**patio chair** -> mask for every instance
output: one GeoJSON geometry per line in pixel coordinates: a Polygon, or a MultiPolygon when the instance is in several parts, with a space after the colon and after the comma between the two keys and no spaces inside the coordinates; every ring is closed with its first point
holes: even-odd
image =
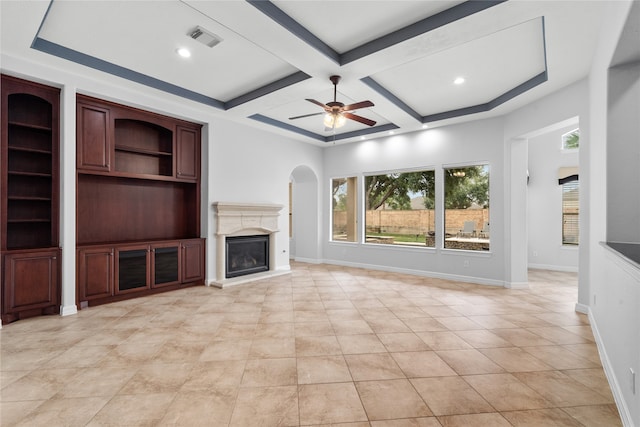
{"type": "Polygon", "coordinates": [[[485,238],[489,238],[490,231],[490,227],[489,222],[484,222],[483,226],[480,232],[479,233],[479,237],[485,238]]]}
{"type": "Polygon", "coordinates": [[[475,222],[473,221],[465,221],[464,224],[464,228],[458,232],[458,237],[474,237],[476,234],[475,226],[475,222]]]}

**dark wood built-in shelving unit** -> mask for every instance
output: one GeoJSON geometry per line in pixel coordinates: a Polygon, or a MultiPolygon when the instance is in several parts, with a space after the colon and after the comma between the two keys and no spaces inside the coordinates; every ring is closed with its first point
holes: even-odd
{"type": "Polygon", "coordinates": [[[77,190],[78,302],[80,306],[99,304],[177,288],[182,286],[204,283],[204,240],[200,238],[200,125],[85,96],[77,95],[77,190]]]}
{"type": "Polygon", "coordinates": [[[2,288],[2,322],[6,323],[30,316],[59,312],[60,299],[59,204],[59,118],[60,90],[2,74],[2,86],[0,172],[2,176],[1,195],[1,216],[2,288]]]}

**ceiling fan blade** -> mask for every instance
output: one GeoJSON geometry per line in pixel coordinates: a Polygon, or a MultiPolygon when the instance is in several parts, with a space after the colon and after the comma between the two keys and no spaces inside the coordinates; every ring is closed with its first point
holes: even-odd
{"type": "Polygon", "coordinates": [[[341,109],[344,111],[349,111],[356,110],[362,108],[371,107],[375,105],[370,101],[368,99],[367,101],[363,101],[348,105],[345,106],[341,109]]]}
{"type": "Polygon", "coordinates": [[[306,100],[319,106],[326,110],[330,110],[330,108],[326,105],[316,100],[312,99],[306,99],[306,100]]]}
{"type": "Polygon", "coordinates": [[[291,117],[289,117],[289,120],[293,120],[302,118],[314,116],[326,114],[325,112],[321,112],[319,113],[314,113],[303,115],[291,117]]]}
{"type": "Polygon", "coordinates": [[[345,112],[342,114],[347,118],[361,123],[370,126],[374,126],[376,123],[376,121],[371,120],[351,113],[345,112]]]}

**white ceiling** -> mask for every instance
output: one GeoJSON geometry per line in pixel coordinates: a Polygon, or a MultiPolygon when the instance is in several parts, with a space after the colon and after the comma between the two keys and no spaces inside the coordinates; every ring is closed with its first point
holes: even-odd
{"type": "Polygon", "coordinates": [[[380,136],[392,129],[397,133],[479,118],[506,113],[587,76],[606,1],[425,1],[319,1],[309,0],[260,2],[187,0],[183,1],[4,1],[0,2],[2,53],[87,73],[108,73],[134,82],[146,90],[167,92],[224,116],[321,146],[328,141],[349,142],[364,136],[380,136]],[[373,128],[351,121],[334,133],[323,128],[321,115],[290,121],[289,117],[320,112],[322,108],[304,100],[309,97],[324,103],[332,101],[333,89],[329,75],[342,75],[336,98],[346,104],[370,99],[376,106],[355,112],[378,122],[373,128]],[[187,35],[198,25],[220,37],[223,42],[210,49],[187,35]],[[186,60],[175,54],[178,47],[188,47],[193,55],[186,60]],[[459,75],[467,80],[461,86],[452,83],[459,75]],[[487,8],[476,13],[468,8],[478,6],[487,8]]]}

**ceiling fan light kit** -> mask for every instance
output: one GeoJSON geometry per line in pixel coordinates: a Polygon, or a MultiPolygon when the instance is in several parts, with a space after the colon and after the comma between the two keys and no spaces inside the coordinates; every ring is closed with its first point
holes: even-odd
{"type": "Polygon", "coordinates": [[[334,86],[334,96],[332,101],[325,104],[313,99],[305,99],[308,101],[319,106],[325,110],[325,113],[315,113],[292,117],[288,118],[291,120],[323,114],[324,114],[323,125],[330,130],[341,127],[346,123],[346,118],[369,126],[373,126],[377,123],[372,120],[353,114],[352,111],[362,108],[371,107],[375,105],[370,101],[363,101],[348,105],[337,101],[337,85],[341,78],[339,75],[333,75],[329,78],[334,86]]]}

